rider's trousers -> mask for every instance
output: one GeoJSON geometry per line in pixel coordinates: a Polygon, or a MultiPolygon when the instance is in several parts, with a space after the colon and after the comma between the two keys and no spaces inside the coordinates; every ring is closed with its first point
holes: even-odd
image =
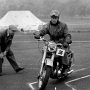
{"type": "Polygon", "coordinates": [[[62,64],[67,65],[69,65],[69,61],[70,61],[68,57],[67,52],[69,52],[69,48],[64,49],[66,50],[65,55],[64,53],[64,57],[62,57],[62,64]]]}

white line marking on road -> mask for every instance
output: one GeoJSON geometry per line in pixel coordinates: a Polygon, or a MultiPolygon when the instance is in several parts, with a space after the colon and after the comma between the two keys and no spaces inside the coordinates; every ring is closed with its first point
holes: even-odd
{"type": "Polygon", "coordinates": [[[90,43],[90,41],[72,41],[75,43],[90,43]]]}
{"type": "MultiPolygon", "coordinates": [[[[76,90],[73,86],[69,84],[69,83],[82,79],[89,77],[90,77],[90,75],[89,75],[82,77],[68,81],[69,82],[65,82],[66,86],[70,87],[72,90],[76,90]]],[[[84,68],[77,70],[73,71],[76,72],[77,72],[88,69],[89,68],[90,68],[90,67],[87,67],[88,68],[84,68]]]]}
{"type": "MultiPolygon", "coordinates": [[[[39,64],[28,64],[29,67],[30,66],[39,66],[39,64]]],[[[27,64],[23,64],[19,63],[17,64],[23,65],[27,65],[27,64]]],[[[8,65],[10,64],[4,63],[4,65],[8,65]]]]}
{"type": "MultiPolygon", "coordinates": [[[[34,90],[36,89],[32,86],[37,83],[39,82],[37,80],[36,82],[28,83],[28,84],[32,90],[34,90]]],[[[73,71],[76,72],[81,71],[86,69],[90,68],[90,67],[86,67],[88,68],[84,68],[77,70],[73,71]]],[[[68,87],[72,88],[72,90],[76,90],[67,83],[71,82],[69,81],[65,83],[68,87]]]]}
{"type": "Polygon", "coordinates": [[[90,77],[90,75],[89,75],[82,77],[69,81],[65,83],[65,84],[73,90],[77,90],[73,87],[74,86],[69,84],[69,83],[80,80],[81,79],[82,79],[90,77]]]}
{"type": "Polygon", "coordinates": [[[18,42],[26,43],[35,42],[39,42],[37,41],[13,41],[13,43],[20,43],[18,42]]]}
{"type": "MultiPolygon", "coordinates": [[[[13,41],[13,43],[20,43],[18,42],[26,43],[35,42],[39,42],[37,41],[13,41]]],[[[73,43],[90,43],[90,41],[73,41],[73,43]]]]}
{"type": "Polygon", "coordinates": [[[73,72],[77,72],[85,70],[89,68],[90,68],[90,67],[86,67],[88,68],[84,68],[76,70],[73,72]]]}
{"type": "Polygon", "coordinates": [[[35,84],[39,82],[34,82],[32,83],[28,83],[28,84],[32,90],[36,90],[35,89],[33,86],[33,84],[35,84]]]}
{"type": "Polygon", "coordinates": [[[88,76],[85,76],[78,78],[71,80],[65,83],[69,83],[80,80],[80,79],[84,79],[85,78],[90,77],[90,75],[86,75],[88,76]]]}
{"type": "Polygon", "coordinates": [[[72,87],[72,86],[67,83],[65,83],[66,85],[67,86],[71,88],[72,90],[76,90],[76,89],[72,87]]]}
{"type": "Polygon", "coordinates": [[[73,23],[68,23],[68,25],[74,25],[72,26],[77,25],[83,25],[81,26],[86,25],[90,25],[89,23],[84,23],[86,24],[82,23],[77,23],[79,24],[73,23]]]}

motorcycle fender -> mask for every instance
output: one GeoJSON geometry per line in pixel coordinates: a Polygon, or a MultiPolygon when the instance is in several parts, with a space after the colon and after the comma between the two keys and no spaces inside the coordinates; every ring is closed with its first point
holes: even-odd
{"type": "Polygon", "coordinates": [[[46,65],[54,67],[53,66],[53,60],[48,58],[46,60],[46,65]]]}

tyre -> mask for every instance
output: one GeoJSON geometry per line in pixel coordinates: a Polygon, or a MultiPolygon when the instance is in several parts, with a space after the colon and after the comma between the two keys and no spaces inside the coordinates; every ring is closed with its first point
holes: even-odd
{"type": "Polygon", "coordinates": [[[48,82],[51,72],[51,67],[49,66],[45,66],[47,67],[43,70],[42,75],[41,74],[38,80],[38,84],[39,90],[44,90],[48,82]]]}

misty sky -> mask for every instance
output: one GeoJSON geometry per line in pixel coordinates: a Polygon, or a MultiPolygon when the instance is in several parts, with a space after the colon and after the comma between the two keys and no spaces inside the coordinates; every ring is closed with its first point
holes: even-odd
{"type": "MultiPolygon", "coordinates": [[[[56,0],[56,1],[59,1],[63,3],[70,1],[70,0],[56,0]]],[[[90,0],[81,0],[81,2],[86,3],[90,2],[90,0]]],[[[43,1],[43,0],[33,0],[33,1],[43,1]]],[[[4,1],[8,1],[8,0],[0,0],[0,1],[3,1],[4,2],[4,1]]],[[[19,1],[19,0],[12,0],[12,1],[19,1]]],[[[30,0],[29,1],[30,1],[30,0]]],[[[72,1],[72,0],[71,1],[72,1]]]]}

